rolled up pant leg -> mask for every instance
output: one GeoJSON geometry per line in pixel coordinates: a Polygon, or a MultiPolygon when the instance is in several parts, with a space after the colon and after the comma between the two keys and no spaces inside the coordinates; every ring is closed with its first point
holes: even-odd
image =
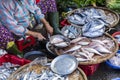
{"type": "Polygon", "coordinates": [[[15,41],[15,39],[14,39],[12,34],[10,34],[12,33],[8,31],[5,27],[1,26],[0,27],[0,48],[2,49],[6,49],[7,45],[8,42],[15,41]]]}

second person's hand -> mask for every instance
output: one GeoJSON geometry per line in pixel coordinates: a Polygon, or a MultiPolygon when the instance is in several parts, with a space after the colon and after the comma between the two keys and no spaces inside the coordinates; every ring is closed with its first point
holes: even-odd
{"type": "Polygon", "coordinates": [[[46,39],[41,33],[30,31],[29,30],[26,34],[30,35],[36,38],[41,41],[46,39]]]}

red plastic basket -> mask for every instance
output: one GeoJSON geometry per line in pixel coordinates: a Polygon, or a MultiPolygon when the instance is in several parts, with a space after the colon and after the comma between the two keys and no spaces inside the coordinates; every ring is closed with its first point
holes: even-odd
{"type": "Polygon", "coordinates": [[[93,74],[94,74],[94,72],[98,69],[99,65],[100,64],[95,64],[91,65],[79,65],[79,66],[84,72],[87,76],[89,76],[93,74]]]}
{"type": "MultiPolygon", "coordinates": [[[[120,31],[118,31],[114,33],[112,35],[114,38],[116,35],[120,35],[120,31]]],[[[118,43],[119,45],[120,47],[120,43],[118,43]]]]}
{"type": "Polygon", "coordinates": [[[27,60],[23,58],[20,58],[14,55],[10,54],[5,54],[4,56],[0,56],[0,65],[2,65],[4,63],[9,62],[14,64],[18,64],[21,65],[21,66],[31,62],[30,60],[27,60]]]}
{"type": "Polygon", "coordinates": [[[26,44],[24,39],[18,40],[16,42],[17,46],[20,51],[22,51],[27,48],[35,45],[36,43],[36,41],[34,37],[30,36],[26,37],[26,44]]]}

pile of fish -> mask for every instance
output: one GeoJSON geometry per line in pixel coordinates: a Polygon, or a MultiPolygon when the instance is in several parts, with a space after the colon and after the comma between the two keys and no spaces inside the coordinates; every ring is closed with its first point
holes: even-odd
{"type": "Polygon", "coordinates": [[[81,29],[78,29],[80,28],[76,26],[76,27],[72,25],[68,25],[64,26],[61,30],[62,34],[70,39],[72,39],[76,38],[76,37],[81,35],[81,29]]]}
{"type": "Polygon", "coordinates": [[[55,36],[51,36],[50,40],[50,44],[54,45],[54,46],[62,48],[65,47],[69,46],[70,42],[69,44],[69,39],[66,37],[62,35],[53,35],[55,36]]]}
{"type": "Polygon", "coordinates": [[[0,50],[0,56],[2,56],[6,54],[8,53],[4,50],[2,49],[0,49],[0,50]]]}
{"type": "Polygon", "coordinates": [[[104,36],[92,39],[90,38],[84,37],[80,37],[80,36],[70,41],[70,45],[64,48],[64,49],[62,48],[58,50],[58,53],[63,54],[70,54],[76,57],[78,61],[85,61],[98,60],[93,57],[96,55],[103,57],[107,57],[104,55],[109,54],[110,54],[114,51],[111,50],[114,49],[115,43],[114,45],[114,41],[110,38],[106,36],[104,36]]]}
{"type": "Polygon", "coordinates": [[[7,62],[9,63],[3,63],[2,67],[1,65],[0,68],[0,80],[7,80],[8,77],[16,70],[17,70],[19,65],[17,65],[7,62]]]}
{"type": "Polygon", "coordinates": [[[62,76],[52,72],[53,71],[49,70],[45,69],[47,70],[42,70],[40,74],[35,73],[37,72],[32,71],[23,73],[18,76],[17,75],[17,80],[68,80],[68,77],[66,76],[62,76]]]}
{"type": "Polygon", "coordinates": [[[120,45],[120,35],[118,34],[119,35],[115,35],[114,37],[120,45]]]}
{"type": "Polygon", "coordinates": [[[114,65],[115,66],[119,66],[120,68],[120,54],[118,53],[116,53],[116,55],[110,59],[109,58],[110,63],[114,65]]]}
{"type": "Polygon", "coordinates": [[[75,11],[69,16],[67,18],[69,22],[77,25],[81,27],[82,28],[82,32],[83,36],[90,37],[97,37],[103,35],[103,34],[105,31],[106,26],[108,27],[112,25],[116,20],[115,21],[113,16],[112,15],[114,14],[110,13],[106,14],[104,10],[100,9],[90,8],[86,8],[84,9],[79,9],[75,11]]]}

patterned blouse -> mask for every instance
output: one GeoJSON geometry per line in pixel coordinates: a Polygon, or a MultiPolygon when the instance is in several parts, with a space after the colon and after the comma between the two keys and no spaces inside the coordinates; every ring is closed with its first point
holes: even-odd
{"type": "Polygon", "coordinates": [[[29,12],[33,13],[37,21],[40,22],[40,19],[44,18],[44,14],[42,14],[40,9],[41,8],[37,7],[35,0],[0,0],[0,21],[2,24],[4,26],[11,32],[15,34],[15,35],[22,36],[27,32],[27,27],[29,26],[30,22],[30,17],[29,13],[30,14],[29,12]]]}

